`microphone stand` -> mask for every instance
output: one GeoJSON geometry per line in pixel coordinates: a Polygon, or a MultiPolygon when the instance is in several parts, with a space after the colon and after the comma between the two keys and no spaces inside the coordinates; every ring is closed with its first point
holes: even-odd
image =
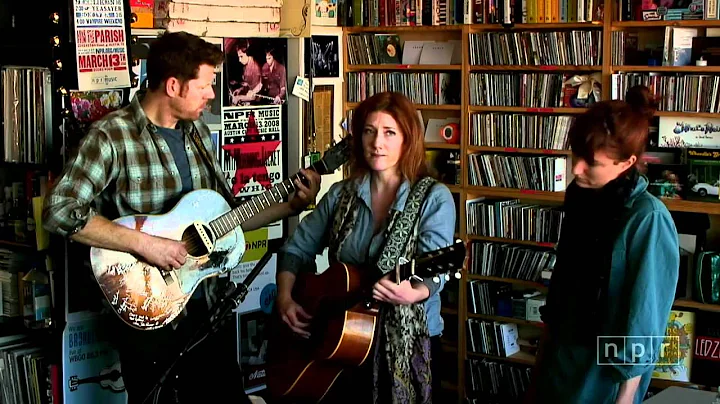
{"type": "Polygon", "coordinates": [[[177,355],[168,368],[161,376],[153,388],[147,395],[142,403],[146,403],[153,397],[152,403],[157,403],[160,396],[161,389],[172,375],[177,365],[183,356],[208,337],[220,330],[227,318],[228,313],[244,301],[249,291],[249,287],[265,266],[272,256],[273,251],[268,250],[255,266],[242,283],[238,284],[232,282],[228,282],[225,292],[222,298],[215,303],[210,311],[211,315],[204,321],[184,347],[177,355]]]}

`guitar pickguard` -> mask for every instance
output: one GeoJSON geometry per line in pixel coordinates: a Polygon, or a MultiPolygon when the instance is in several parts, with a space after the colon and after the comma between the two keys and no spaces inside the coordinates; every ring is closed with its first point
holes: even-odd
{"type": "MultiPolygon", "coordinates": [[[[135,328],[147,330],[156,329],[166,325],[176,318],[203,279],[230,271],[238,265],[245,251],[245,242],[242,230],[237,228],[219,239],[213,239],[211,253],[198,256],[189,256],[182,267],[174,271],[163,271],[128,253],[98,248],[91,248],[91,261],[95,277],[110,304],[123,321],[135,328]]],[[[208,227],[210,222],[231,209],[219,193],[209,190],[198,190],[185,195],[171,211],[163,215],[139,215],[120,218],[114,223],[145,233],[180,241],[186,229],[200,223],[208,227]]]]}

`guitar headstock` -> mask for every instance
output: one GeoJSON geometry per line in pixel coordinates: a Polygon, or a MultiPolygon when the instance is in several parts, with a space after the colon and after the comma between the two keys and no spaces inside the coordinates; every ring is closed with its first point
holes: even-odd
{"type": "Polygon", "coordinates": [[[338,143],[325,152],[322,159],[316,162],[312,165],[316,172],[322,175],[334,172],[338,168],[348,161],[351,151],[351,146],[352,136],[349,135],[344,138],[338,143]]]}
{"type": "Polygon", "coordinates": [[[436,283],[440,282],[439,276],[444,276],[447,281],[452,274],[457,280],[461,278],[461,273],[466,256],[466,249],[465,244],[462,240],[458,239],[452,245],[440,249],[425,253],[402,265],[400,269],[400,280],[414,278],[418,280],[425,277],[432,276],[436,283]]]}
{"type": "Polygon", "coordinates": [[[74,391],[78,389],[79,381],[78,377],[75,375],[74,375],[69,378],[69,387],[70,391],[74,391]]]}

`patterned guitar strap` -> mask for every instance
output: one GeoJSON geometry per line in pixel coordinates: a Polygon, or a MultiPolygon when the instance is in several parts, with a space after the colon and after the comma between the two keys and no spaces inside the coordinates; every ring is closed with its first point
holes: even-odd
{"type": "MultiPolygon", "coordinates": [[[[381,305],[379,317],[379,334],[374,347],[373,384],[373,403],[385,403],[390,397],[393,404],[431,403],[430,340],[425,311],[423,304],[403,305],[385,305],[381,305]],[[386,383],[390,375],[391,385],[386,383]]],[[[390,218],[384,246],[376,264],[377,268],[384,274],[394,271],[401,258],[409,260],[415,253],[420,210],[430,189],[436,181],[428,176],[414,184],[408,197],[403,211],[393,211],[390,218]]],[[[329,244],[331,256],[339,261],[339,254],[345,241],[352,232],[357,216],[357,196],[350,180],[342,190],[332,224],[331,240],[329,244]]]]}

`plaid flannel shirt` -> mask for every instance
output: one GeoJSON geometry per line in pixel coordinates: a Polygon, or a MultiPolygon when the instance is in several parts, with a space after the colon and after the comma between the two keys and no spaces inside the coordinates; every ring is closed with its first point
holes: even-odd
{"type": "MultiPolygon", "coordinates": [[[[81,142],[77,155],[65,168],[57,183],[46,200],[44,208],[44,227],[49,231],[65,236],[69,236],[80,230],[94,214],[99,214],[110,220],[133,214],[156,214],[169,211],[181,196],[182,181],[170,149],[162,135],[157,132],[157,127],[149,121],[136,94],[129,105],[106,116],[92,125],[88,133],[81,142]]],[[[213,146],[208,127],[201,121],[181,122],[180,126],[185,134],[185,147],[192,177],[193,189],[208,188],[218,190],[216,176],[209,171],[190,136],[193,129],[197,129],[205,147],[212,157],[213,146]]],[[[222,173],[219,163],[213,158],[214,168],[218,173],[222,173]]]]}

